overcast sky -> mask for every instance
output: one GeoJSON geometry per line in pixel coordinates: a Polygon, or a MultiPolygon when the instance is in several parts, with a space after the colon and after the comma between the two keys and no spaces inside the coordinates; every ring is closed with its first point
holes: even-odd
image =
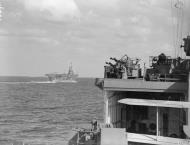
{"type": "Polygon", "coordinates": [[[175,54],[174,49],[176,38],[180,35],[176,33],[177,28],[177,24],[183,26],[179,33],[185,36],[190,32],[190,0],[182,0],[182,6],[174,6],[178,0],[0,0],[0,71],[0,75],[19,75],[42,76],[46,73],[55,72],[66,72],[71,61],[75,71],[77,71],[81,77],[103,77],[103,67],[106,61],[111,57],[120,57],[126,54],[131,57],[138,57],[144,59],[152,55],[157,55],[162,52],[171,55],[175,54]],[[177,9],[177,7],[182,7],[182,9],[177,9]],[[177,14],[180,16],[178,20],[177,14]]]}

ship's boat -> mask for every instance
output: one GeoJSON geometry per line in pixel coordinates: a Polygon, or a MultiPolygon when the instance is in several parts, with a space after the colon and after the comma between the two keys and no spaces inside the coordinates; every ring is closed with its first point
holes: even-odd
{"type": "Polygon", "coordinates": [[[62,74],[58,73],[54,73],[46,74],[46,76],[47,76],[49,81],[54,83],[67,82],[76,83],[77,81],[76,80],[78,76],[78,74],[75,74],[72,68],[72,65],[70,65],[69,68],[68,73],[64,73],[62,74]]]}

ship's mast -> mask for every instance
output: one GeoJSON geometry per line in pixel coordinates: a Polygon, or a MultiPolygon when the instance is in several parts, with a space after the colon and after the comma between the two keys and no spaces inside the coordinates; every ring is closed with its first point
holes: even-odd
{"type": "Polygon", "coordinates": [[[184,5],[185,1],[183,0],[171,0],[171,8],[173,23],[172,21],[173,25],[173,44],[175,51],[174,49],[175,53],[175,57],[178,58],[176,57],[181,57],[182,59],[182,55],[183,51],[184,50],[180,49],[180,44],[181,46],[182,41],[181,41],[183,37],[183,29],[184,13],[184,5]]]}

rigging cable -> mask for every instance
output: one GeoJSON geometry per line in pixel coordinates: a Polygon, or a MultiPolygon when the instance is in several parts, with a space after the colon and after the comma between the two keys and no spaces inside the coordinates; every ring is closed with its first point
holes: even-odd
{"type": "Polygon", "coordinates": [[[175,39],[175,34],[174,36],[175,32],[175,20],[174,22],[175,18],[174,20],[173,6],[173,0],[171,0],[171,4],[170,2],[171,8],[171,15],[172,29],[172,34],[171,32],[172,36],[172,43],[174,50],[174,55],[176,58],[176,48],[175,44],[176,40],[175,39]]]}
{"type": "MultiPolygon", "coordinates": [[[[184,0],[181,0],[181,4],[180,13],[180,19],[181,17],[180,22],[180,29],[179,32],[180,30],[179,34],[180,32],[179,41],[179,48],[181,46],[183,37],[183,28],[184,14],[184,0]]],[[[184,50],[180,48],[179,51],[180,49],[180,57],[182,58],[183,51],[184,50]]]]}
{"type": "MultiPolygon", "coordinates": [[[[186,35],[190,35],[190,22],[189,20],[187,28],[188,34],[186,35]]],[[[190,5],[190,1],[188,1],[188,5],[190,5]]],[[[187,18],[190,19],[190,17],[187,18]]]]}

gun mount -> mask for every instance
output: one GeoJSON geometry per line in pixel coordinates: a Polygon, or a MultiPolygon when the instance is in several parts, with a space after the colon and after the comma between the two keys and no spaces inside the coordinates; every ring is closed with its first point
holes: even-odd
{"type": "Polygon", "coordinates": [[[190,60],[186,59],[183,59],[179,57],[174,59],[173,59],[169,56],[164,55],[163,53],[158,56],[151,56],[150,59],[150,68],[146,70],[145,76],[144,76],[146,81],[183,81],[187,80],[187,76],[189,71],[190,71],[190,60]]]}
{"type": "MultiPolygon", "coordinates": [[[[144,72],[144,79],[147,81],[186,81],[187,79],[188,74],[190,71],[190,59],[183,59],[179,57],[177,58],[172,58],[169,56],[167,56],[163,53],[159,54],[161,55],[155,56],[150,56],[149,61],[150,59],[150,68],[147,68],[144,72]]],[[[113,63],[109,62],[106,62],[104,77],[107,78],[116,78],[120,79],[133,78],[142,78],[140,65],[139,63],[140,59],[136,58],[131,58],[126,55],[120,58],[122,59],[118,59],[114,57],[110,57],[110,61],[114,61],[113,63]]],[[[186,36],[188,37],[183,39],[184,43],[183,47],[185,52],[186,56],[190,56],[190,36],[186,36]]]]}
{"type": "Polygon", "coordinates": [[[110,62],[107,62],[105,63],[109,66],[105,66],[105,73],[104,77],[107,78],[115,78],[122,79],[133,78],[137,78],[141,77],[141,72],[140,65],[138,64],[140,60],[141,59],[132,59],[127,56],[127,55],[124,55],[121,59],[117,59],[113,57],[110,57],[110,60],[114,61],[114,64],[110,62]],[[110,75],[111,74],[113,75],[110,75]]]}

